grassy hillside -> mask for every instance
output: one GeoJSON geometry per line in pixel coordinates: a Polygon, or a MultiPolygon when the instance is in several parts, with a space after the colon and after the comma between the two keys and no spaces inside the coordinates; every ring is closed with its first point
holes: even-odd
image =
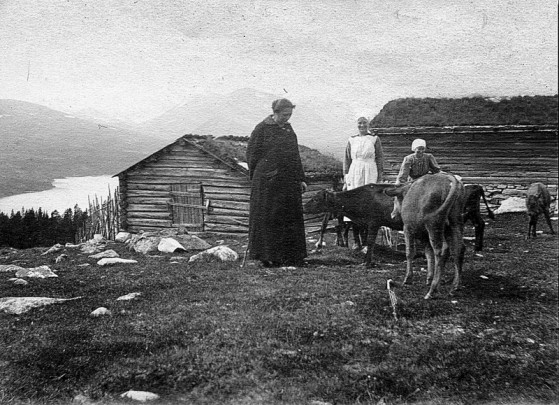
{"type": "Polygon", "coordinates": [[[434,126],[485,125],[533,125],[558,124],[558,95],[553,96],[521,96],[497,100],[479,97],[453,99],[447,98],[407,98],[394,100],[387,103],[379,113],[372,121],[376,127],[434,126]]]}
{"type": "MultiPolygon", "coordinates": [[[[0,263],[31,267],[48,264],[59,277],[42,279],[29,278],[25,287],[10,281],[16,271],[0,272],[0,297],[47,297],[76,299],[16,315],[0,312],[0,403],[9,405],[132,404],[119,396],[130,389],[154,392],[162,397],[152,405],[184,404],[201,405],[385,404],[389,405],[552,404],[558,401],[557,336],[557,237],[546,233],[535,240],[525,240],[526,215],[519,213],[501,215],[486,228],[486,248],[480,257],[468,246],[462,288],[454,297],[447,297],[452,269],[449,263],[439,298],[425,301],[425,272],[418,271],[408,287],[396,289],[398,320],[394,319],[385,280],[401,281],[405,272],[404,253],[377,246],[378,267],[369,270],[359,264],[363,258],[349,249],[332,246],[333,235],[329,235],[323,255],[310,255],[306,268],[265,268],[249,260],[243,268],[239,262],[187,262],[192,252],[152,255],[133,254],[124,244],[111,243],[106,247],[139,263],[103,267],[78,249],[66,248],[67,260],[54,264],[54,258],[63,252],[41,255],[45,249],[0,250],[0,263]],[[93,318],[89,313],[102,306],[112,311],[112,316],[93,318]],[[142,295],[125,302],[116,298],[136,291],[142,295]],[[91,399],[71,402],[78,394],[91,399]]],[[[243,256],[247,238],[223,241],[243,256]]],[[[418,259],[415,266],[426,268],[425,259],[418,259]]],[[[213,246],[219,242],[206,238],[213,246]]]]}

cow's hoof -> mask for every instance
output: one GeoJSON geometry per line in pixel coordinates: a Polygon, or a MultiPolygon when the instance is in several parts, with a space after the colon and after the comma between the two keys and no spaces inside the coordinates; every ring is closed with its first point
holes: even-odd
{"type": "Polygon", "coordinates": [[[433,298],[431,294],[432,293],[427,293],[429,294],[426,294],[424,298],[425,300],[429,300],[433,298]]]}

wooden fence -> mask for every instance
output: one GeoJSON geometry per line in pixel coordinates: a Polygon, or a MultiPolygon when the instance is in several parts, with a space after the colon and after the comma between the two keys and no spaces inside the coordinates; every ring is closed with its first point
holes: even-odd
{"type": "Polygon", "coordinates": [[[112,193],[109,187],[109,193],[106,199],[104,200],[96,195],[92,198],[88,198],[88,203],[89,207],[87,220],[78,230],[76,234],[76,242],[83,242],[93,238],[95,234],[101,234],[106,240],[114,240],[119,230],[119,223],[120,219],[119,208],[119,191],[118,186],[112,193]]]}

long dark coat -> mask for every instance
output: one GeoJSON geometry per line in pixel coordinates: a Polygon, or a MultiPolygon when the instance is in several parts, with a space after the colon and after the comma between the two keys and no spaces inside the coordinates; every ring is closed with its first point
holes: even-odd
{"type": "Polygon", "coordinates": [[[248,142],[247,153],[247,161],[249,168],[251,183],[250,216],[249,221],[249,258],[281,264],[296,264],[307,256],[301,192],[301,182],[305,180],[299,152],[297,138],[289,122],[281,127],[269,116],[255,127],[248,142]]]}

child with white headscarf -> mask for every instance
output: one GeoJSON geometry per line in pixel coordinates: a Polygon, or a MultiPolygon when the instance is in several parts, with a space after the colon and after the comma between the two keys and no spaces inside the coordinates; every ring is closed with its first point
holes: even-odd
{"type": "Polygon", "coordinates": [[[414,153],[407,156],[404,159],[397,177],[396,184],[404,183],[409,181],[413,181],[426,174],[431,173],[437,173],[441,171],[440,167],[437,163],[433,155],[425,152],[426,148],[426,142],[422,139],[415,139],[412,144],[411,148],[414,153]]]}

